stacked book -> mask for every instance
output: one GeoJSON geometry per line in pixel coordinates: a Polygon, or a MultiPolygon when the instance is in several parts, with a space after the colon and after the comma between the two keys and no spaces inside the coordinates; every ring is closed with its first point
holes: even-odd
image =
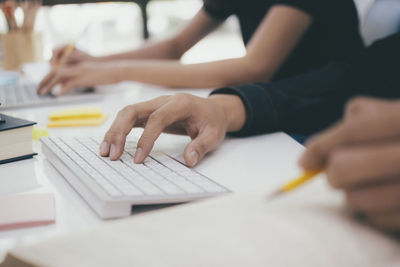
{"type": "Polygon", "coordinates": [[[29,121],[4,115],[1,115],[0,124],[0,164],[6,163],[19,160],[30,158],[37,154],[33,152],[32,145],[32,133],[34,122],[29,121]]]}

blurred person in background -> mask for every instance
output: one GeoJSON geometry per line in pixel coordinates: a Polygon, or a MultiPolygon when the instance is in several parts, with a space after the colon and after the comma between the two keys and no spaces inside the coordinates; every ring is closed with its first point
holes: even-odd
{"type": "MultiPolygon", "coordinates": [[[[102,57],[95,57],[77,49],[66,57],[62,57],[67,47],[56,49],[51,61],[53,65],[61,59],[61,65],[54,68],[40,83],[37,90],[38,94],[49,94],[55,85],[62,84],[62,89],[58,94],[64,94],[78,87],[90,87],[129,80],[174,88],[213,88],[255,82],[265,82],[283,79],[304,72],[318,68],[330,61],[340,59],[354,53],[362,48],[362,41],[359,33],[358,16],[353,0],[222,0],[205,0],[203,6],[189,23],[177,34],[166,40],[146,45],[133,51],[102,57]],[[231,15],[238,17],[243,40],[246,46],[246,53],[243,57],[196,64],[181,64],[180,59],[185,52],[218,27],[231,15]]],[[[224,45],[229,49],[229,42],[224,45]]]]}

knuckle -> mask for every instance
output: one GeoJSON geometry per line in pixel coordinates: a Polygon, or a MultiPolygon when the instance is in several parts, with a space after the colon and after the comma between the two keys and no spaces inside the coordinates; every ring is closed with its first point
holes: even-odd
{"type": "Polygon", "coordinates": [[[155,100],[163,101],[164,102],[171,98],[171,96],[165,95],[161,96],[159,96],[154,99],[155,100]]]}
{"type": "Polygon", "coordinates": [[[160,112],[155,111],[157,112],[154,112],[150,115],[148,119],[148,123],[155,124],[162,124],[164,122],[165,118],[164,114],[160,112]]]}
{"type": "Polygon", "coordinates": [[[194,109],[195,107],[195,103],[194,99],[192,95],[183,93],[179,93],[175,99],[175,101],[180,112],[188,112],[194,109]]]}
{"type": "Polygon", "coordinates": [[[135,109],[134,105],[130,105],[126,106],[118,112],[117,118],[118,117],[122,117],[122,118],[135,113],[135,109]]]}
{"type": "Polygon", "coordinates": [[[217,130],[219,129],[212,129],[208,132],[208,136],[211,140],[216,141],[214,140],[219,140],[219,139],[221,135],[219,131],[217,130]]]}
{"type": "Polygon", "coordinates": [[[324,145],[318,140],[320,139],[313,139],[309,141],[306,146],[307,148],[307,153],[313,157],[314,158],[320,158],[325,156],[325,154],[324,145]]]}
{"type": "Polygon", "coordinates": [[[184,100],[182,99],[187,99],[190,95],[191,94],[183,93],[179,92],[181,93],[176,93],[174,96],[174,98],[180,99],[184,100]]]}
{"type": "Polygon", "coordinates": [[[143,148],[150,150],[152,149],[153,145],[153,141],[151,137],[146,134],[143,134],[138,141],[137,146],[143,148]]]}
{"type": "Polygon", "coordinates": [[[125,142],[126,137],[127,136],[119,132],[111,132],[110,135],[110,139],[109,137],[110,143],[116,144],[120,144],[124,142],[125,142]]]}
{"type": "Polygon", "coordinates": [[[105,138],[108,140],[114,140],[118,138],[120,135],[121,137],[121,133],[113,129],[111,129],[106,133],[105,138]]]}
{"type": "Polygon", "coordinates": [[[349,101],[346,108],[346,114],[357,114],[364,111],[374,102],[373,100],[367,97],[356,97],[349,101]]]}
{"type": "Polygon", "coordinates": [[[345,115],[346,113],[346,119],[355,120],[359,120],[363,121],[368,120],[370,116],[376,113],[380,108],[381,100],[378,100],[366,97],[358,97],[351,100],[350,101],[347,105],[345,115]]]}
{"type": "Polygon", "coordinates": [[[342,153],[334,151],[330,156],[328,162],[327,173],[328,181],[331,186],[335,188],[340,188],[344,187],[349,179],[349,174],[348,172],[350,169],[349,163],[343,155],[342,153]]]}
{"type": "Polygon", "coordinates": [[[190,102],[191,96],[190,94],[184,93],[176,93],[173,97],[176,102],[181,104],[185,104],[190,102]]]}
{"type": "Polygon", "coordinates": [[[350,141],[355,140],[360,140],[365,134],[367,132],[371,129],[371,113],[366,112],[364,111],[360,111],[360,113],[354,116],[346,116],[346,117],[343,123],[343,131],[342,133],[345,138],[350,141]]]}
{"type": "Polygon", "coordinates": [[[104,137],[104,140],[108,142],[110,142],[113,138],[112,139],[113,135],[113,134],[111,130],[110,130],[108,131],[107,131],[104,137]]]}

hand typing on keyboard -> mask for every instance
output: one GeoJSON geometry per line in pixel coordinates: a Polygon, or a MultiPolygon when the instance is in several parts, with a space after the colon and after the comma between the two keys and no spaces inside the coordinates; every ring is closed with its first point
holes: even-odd
{"type": "Polygon", "coordinates": [[[41,138],[43,152],[49,161],[62,173],[64,177],[102,218],[111,218],[129,216],[133,205],[176,203],[185,202],[228,193],[229,189],[200,173],[187,167],[169,155],[161,151],[152,151],[143,164],[135,164],[132,159],[136,149],[137,142],[127,141],[123,152],[119,160],[111,161],[109,158],[98,156],[99,139],[91,137],[70,137],[66,138],[54,137],[41,138]]]}
{"type": "Polygon", "coordinates": [[[178,134],[186,134],[190,136],[192,140],[186,147],[184,153],[184,157],[187,165],[191,167],[195,165],[203,158],[205,154],[215,149],[224,139],[226,132],[238,131],[243,127],[245,120],[245,109],[243,104],[239,97],[234,95],[212,95],[208,99],[197,97],[192,95],[179,93],[173,96],[164,96],[148,101],[128,106],[121,110],[109,130],[106,134],[100,148],[100,152],[101,156],[109,156],[111,160],[116,160],[120,158],[123,153],[127,136],[133,127],[144,127],[144,131],[138,142],[134,159],[135,163],[143,163],[151,151],[156,140],[162,132],[178,134]]]}

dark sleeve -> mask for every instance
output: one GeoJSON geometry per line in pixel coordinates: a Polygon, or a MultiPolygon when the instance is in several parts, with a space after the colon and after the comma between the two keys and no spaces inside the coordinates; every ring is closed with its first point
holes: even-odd
{"type": "Polygon", "coordinates": [[[344,61],[331,63],[322,69],[281,81],[264,84],[251,84],[218,89],[211,94],[234,94],[239,96],[245,105],[247,117],[245,125],[239,132],[233,133],[234,135],[243,136],[279,131],[283,131],[294,134],[312,134],[330,125],[342,117],[345,104],[350,98],[361,95],[389,98],[395,98],[400,97],[400,33],[376,42],[371,46],[363,50],[357,55],[344,61]]]}
{"type": "Polygon", "coordinates": [[[203,10],[209,15],[214,18],[220,20],[224,20],[230,16],[231,15],[235,13],[239,4],[239,0],[204,0],[203,10]]]}
{"type": "MultiPolygon", "coordinates": [[[[326,6],[326,4],[330,1],[326,1],[316,0],[318,1],[312,0],[274,0],[272,1],[273,5],[286,5],[294,7],[303,11],[307,13],[312,17],[314,17],[320,13],[321,13],[321,10],[325,9],[324,6],[324,2],[326,6]]],[[[343,0],[339,0],[337,1],[341,1],[343,0]]]]}
{"type": "Polygon", "coordinates": [[[291,6],[298,9],[303,11],[308,14],[315,19],[324,21],[331,20],[327,23],[332,23],[332,19],[336,21],[333,23],[341,23],[344,16],[348,17],[350,13],[351,14],[357,16],[356,8],[354,4],[353,0],[272,0],[273,5],[284,5],[291,6]],[[340,14],[340,19],[338,20],[337,14],[340,14]],[[331,16],[334,15],[334,17],[331,16]]]}

